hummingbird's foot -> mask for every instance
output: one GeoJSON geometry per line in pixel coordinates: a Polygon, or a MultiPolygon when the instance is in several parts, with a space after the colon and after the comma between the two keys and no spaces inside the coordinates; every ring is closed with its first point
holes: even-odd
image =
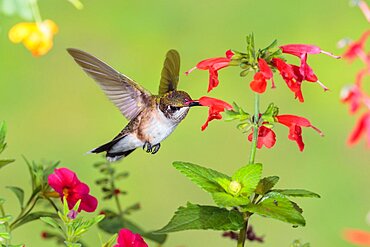
{"type": "Polygon", "coordinates": [[[155,154],[159,151],[161,145],[160,144],[160,143],[157,144],[152,146],[152,152],[150,153],[155,154]]]}
{"type": "Polygon", "coordinates": [[[152,146],[149,142],[145,142],[143,146],[143,151],[144,149],[147,153],[151,153],[152,151],[152,146]]]}

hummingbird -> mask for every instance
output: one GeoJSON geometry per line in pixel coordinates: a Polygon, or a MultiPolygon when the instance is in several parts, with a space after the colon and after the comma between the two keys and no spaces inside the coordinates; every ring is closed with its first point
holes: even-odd
{"type": "Polygon", "coordinates": [[[93,79],[97,82],[106,95],[119,109],[123,115],[129,122],[118,135],[108,142],[88,152],[91,153],[97,153],[106,152],[106,157],[109,162],[113,162],[121,159],[127,156],[141,146],[147,153],[156,154],[160,148],[160,143],[170,135],[178,125],[187,115],[190,107],[200,105],[198,101],[193,101],[187,92],[176,90],[179,82],[180,60],[180,54],[175,50],[169,50],[166,55],[161,75],[158,95],[153,95],[129,77],[119,72],[109,65],[92,55],[79,49],[69,48],[68,52],[79,66],[93,79]]]}

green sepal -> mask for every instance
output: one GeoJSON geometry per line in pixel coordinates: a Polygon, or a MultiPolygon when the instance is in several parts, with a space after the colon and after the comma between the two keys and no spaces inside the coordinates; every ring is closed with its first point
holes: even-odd
{"type": "Polygon", "coordinates": [[[233,195],[226,193],[220,192],[216,192],[218,193],[213,193],[212,196],[213,199],[216,204],[221,207],[238,207],[236,206],[246,205],[250,202],[248,198],[239,196],[235,197],[233,195]]]}
{"type": "Polygon", "coordinates": [[[5,138],[6,136],[7,129],[6,125],[4,121],[1,121],[0,124],[0,153],[2,153],[6,146],[5,138]]]}
{"type": "Polygon", "coordinates": [[[266,177],[260,180],[255,190],[256,194],[263,195],[265,194],[275,186],[279,180],[279,177],[277,176],[268,176],[270,177],[266,177]]]}
{"type": "Polygon", "coordinates": [[[80,247],[83,246],[79,243],[73,243],[68,241],[64,241],[65,245],[68,247],[80,247]]]}
{"type": "Polygon", "coordinates": [[[117,233],[115,234],[114,235],[110,237],[108,241],[102,244],[102,247],[112,247],[116,242],[116,240],[118,235],[117,233]]]}
{"type": "Polygon", "coordinates": [[[265,122],[272,124],[276,122],[275,118],[278,114],[279,113],[279,109],[274,103],[270,103],[265,112],[262,114],[261,119],[265,122]]]}
{"type": "Polygon", "coordinates": [[[262,216],[273,218],[278,220],[293,224],[295,226],[300,225],[305,227],[305,220],[302,215],[302,209],[295,203],[289,200],[283,195],[279,193],[275,192],[270,192],[265,195],[261,202],[257,204],[251,204],[247,205],[246,210],[250,212],[258,214],[262,216]]]}
{"type": "Polygon", "coordinates": [[[16,196],[19,202],[21,209],[23,209],[24,199],[24,193],[23,189],[19,188],[20,187],[10,186],[6,186],[6,188],[10,189],[16,196]]]}
{"type": "Polygon", "coordinates": [[[241,183],[242,187],[240,193],[242,195],[246,196],[250,196],[255,190],[261,178],[262,174],[262,164],[258,163],[256,164],[249,164],[240,168],[240,169],[236,171],[232,177],[232,180],[241,183]]]}
{"type": "Polygon", "coordinates": [[[277,192],[286,196],[291,197],[304,197],[317,198],[321,198],[319,194],[307,190],[301,189],[275,189],[271,191],[277,192]]]}
{"type": "Polygon", "coordinates": [[[68,0],[75,8],[79,10],[83,9],[84,6],[83,5],[79,0],[68,0]]]}
{"type": "Polygon", "coordinates": [[[225,231],[232,230],[234,231],[239,230],[243,227],[244,223],[244,219],[242,214],[236,210],[228,210],[224,208],[220,208],[212,206],[205,206],[192,204],[188,202],[186,207],[181,207],[176,211],[174,216],[166,226],[159,230],[154,233],[169,233],[178,231],[203,229],[204,230],[218,230],[225,231]]]}
{"type": "Polygon", "coordinates": [[[173,166],[187,177],[193,182],[206,191],[212,193],[219,192],[223,192],[224,188],[219,183],[225,184],[225,180],[230,181],[230,177],[224,174],[217,171],[187,162],[176,161],[173,162],[173,166]]]}
{"type": "Polygon", "coordinates": [[[251,65],[256,63],[255,45],[254,40],[254,35],[253,33],[251,34],[246,36],[247,47],[246,51],[247,53],[249,65],[250,63],[251,65]]]}
{"type": "Polygon", "coordinates": [[[301,241],[297,240],[296,240],[289,246],[292,247],[310,247],[310,243],[308,243],[302,244],[301,241]]]}
{"type": "Polygon", "coordinates": [[[231,110],[225,110],[225,114],[224,115],[225,121],[229,121],[236,120],[244,121],[249,120],[250,116],[247,112],[246,112],[234,102],[233,103],[233,109],[231,110]]]}

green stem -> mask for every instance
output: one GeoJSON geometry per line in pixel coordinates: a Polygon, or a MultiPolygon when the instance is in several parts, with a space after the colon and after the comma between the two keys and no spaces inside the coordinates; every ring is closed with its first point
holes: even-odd
{"type": "Polygon", "coordinates": [[[36,197],[32,198],[33,199],[29,201],[31,202],[21,211],[21,213],[14,222],[10,225],[10,229],[13,230],[17,228],[18,227],[17,223],[19,222],[29,214],[32,210],[36,204],[39,198],[37,195],[36,197]]]}
{"type": "MultiPolygon", "coordinates": [[[[112,172],[110,172],[110,181],[111,189],[113,193],[113,195],[118,211],[119,216],[122,216],[123,214],[123,212],[121,204],[119,200],[118,194],[115,193],[116,189],[117,189],[115,183],[114,173],[112,172]]],[[[111,168],[112,170],[110,162],[108,165],[110,170],[111,168]]]]}
{"type": "Polygon", "coordinates": [[[253,137],[251,147],[249,162],[249,164],[254,164],[257,147],[258,132],[259,126],[259,113],[260,115],[259,108],[259,94],[257,93],[255,93],[254,110],[255,110],[253,120],[253,137]]]}
{"type": "MultiPolygon", "coordinates": [[[[4,224],[6,232],[10,234],[11,232],[11,230],[8,222],[5,222],[4,224]]],[[[0,205],[0,212],[2,217],[5,217],[5,211],[2,205],[0,205]]],[[[10,243],[10,240],[5,240],[5,243],[6,247],[8,247],[10,243]]]]}
{"type": "Polygon", "coordinates": [[[244,247],[246,236],[247,229],[248,227],[248,223],[250,215],[247,213],[246,212],[245,218],[245,222],[243,227],[240,231],[238,236],[238,240],[237,247],[244,247]]]}
{"type": "Polygon", "coordinates": [[[33,16],[36,23],[39,24],[43,21],[42,20],[39,9],[37,0],[29,0],[30,5],[33,16]]]}

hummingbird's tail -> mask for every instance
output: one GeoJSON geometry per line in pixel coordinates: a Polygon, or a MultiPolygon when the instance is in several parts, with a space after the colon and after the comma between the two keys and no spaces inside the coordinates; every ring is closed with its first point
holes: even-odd
{"type": "Polygon", "coordinates": [[[106,152],[106,157],[109,162],[113,162],[121,159],[127,156],[135,150],[135,148],[133,149],[120,152],[111,152],[112,147],[119,141],[121,140],[121,138],[117,138],[90,151],[87,153],[97,153],[106,152]]]}

